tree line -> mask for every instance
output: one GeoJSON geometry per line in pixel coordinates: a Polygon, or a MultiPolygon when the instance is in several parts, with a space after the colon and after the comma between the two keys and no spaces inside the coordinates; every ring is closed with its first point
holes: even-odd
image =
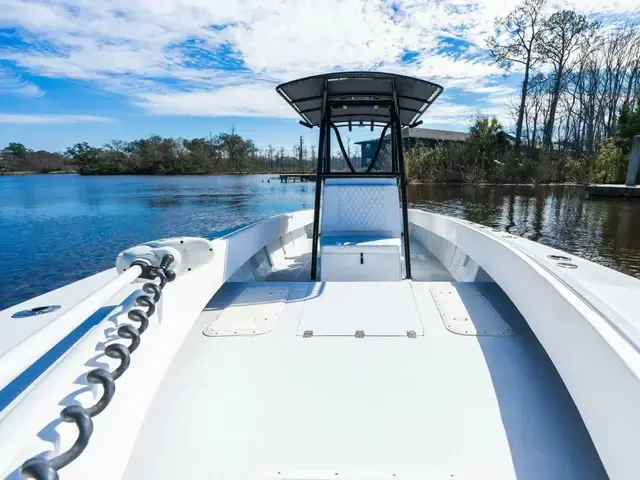
{"type": "Polygon", "coordinates": [[[308,171],[314,167],[315,148],[307,149],[302,139],[289,150],[271,145],[262,150],[258,149],[252,140],[243,138],[232,127],[229,132],[220,133],[214,136],[189,139],[160,137],[156,135],[132,141],[113,140],[100,147],[91,146],[86,142],[78,143],[66,149],[64,154],[51,154],[47,152],[33,152],[21,144],[11,143],[1,152],[5,161],[0,161],[0,171],[27,171],[46,172],[54,170],[72,170],[84,175],[140,174],[191,174],[248,173],[291,171],[308,171]],[[34,158],[52,160],[49,162],[34,162],[34,158]]]}
{"type": "MultiPolygon", "coordinates": [[[[405,153],[407,172],[410,179],[424,182],[489,183],[556,183],[621,182],[624,177],[629,156],[626,140],[640,134],[640,104],[633,109],[625,105],[621,109],[616,121],[618,136],[613,136],[600,147],[597,153],[567,149],[550,149],[543,145],[539,148],[522,145],[518,147],[496,118],[479,117],[470,125],[468,140],[459,142],[440,142],[433,149],[420,142],[405,153]]],[[[74,171],[88,175],[133,174],[197,174],[283,172],[289,171],[311,172],[315,169],[316,153],[315,145],[308,150],[301,139],[290,151],[270,146],[262,151],[254,147],[254,143],[241,137],[232,128],[230,132],[189,140],[154,136],[129,142],[114,140],[99,148],[86,143],[79,143],[67,149],[64,155],[46,152],[34,152],[17,143],[11,143],[1,152],[0,171],[74,171]],[[17,161],[7,166],[6,160],[10,158],[17,161]]],[[[332,169],[346,170],[346,165],[340,153],[333,152],[332,169]]],[[[348,153],[355,165],[360,165],[357,149],[352,154],[349,142],[348,153]]],[[[387,145],[380,155],[382,164],[390,159],[387,145]]]]}
{"type": "Polygon", "coordinates": [[[13,142],[8,144],[3,150],[0,150],[0,174],[4,173],[19,172],[32,172],[47,173],[57,171],[71,170],[66,158],[63,155],[42,150],[38,151],[31,150],[27,148],[22,144],[13,142]]]}
{"type": "Polygon", "coordinates": [[[461,142],[441,142],[431,149],[419,143],[406,153],[407,174],[411,180],[429,183],[517,183],[535,184],[562,183],[623,183],[630,155],[627,139],[640,134],[640,107],[632,115],[625,106],[618,119],[618,131],[627,137],[613,136],[602,144],[596,153],[563,148],[551,149],[543,145],[539,148],[524,146],[517,147],[496,118],[479,117],[472,123],[467,140],[461,142]]]}

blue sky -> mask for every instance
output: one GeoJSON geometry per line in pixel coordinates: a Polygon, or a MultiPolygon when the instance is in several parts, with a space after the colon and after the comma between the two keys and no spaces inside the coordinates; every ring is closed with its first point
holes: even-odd
{"type": "MultiPolygon", "coordinates": [[[[515,2],[508,0],[127,0],[0,0],[0,148],[14,140],[31,148],[60,151],[81,140],[98,146],[112,139],[129,140],[154,134],[191,138],[227,130],[232,126],[263,149],[269,144],[290,148],[302,134],[308,144],[315,143],[316,132],[298,126],[298,119],[273,90],[278,83],[311,74],[341,70],[374,70],[396,72],[421,77],[444,85],[445,93],[423,119],[426,127],[464,130],[476,114],[494,115],[508,125],[512,122],[509,107],[516,97],[520,75],[517,71],[506,77],[488,60],[483,41],[493,30],[493,18],[510,12],[515,2]]],[[[638,19],[640,0],[570,0],[549,1],[549,9],[573,8],[594,18],[638,19]]],[[[353,129],[352,142],[371,137],[368,129],[353,129]]]]}

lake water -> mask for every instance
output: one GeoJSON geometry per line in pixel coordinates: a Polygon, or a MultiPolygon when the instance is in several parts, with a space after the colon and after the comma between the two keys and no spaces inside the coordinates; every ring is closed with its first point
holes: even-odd
{"type": "MultiPolygon", "coordinates": [[[[117,177],[84,177],[73,175],[28,175],[24,176],[0,176],[0,267],[3,280],[0,284],[0,310],[114,265],[116,255],[125,248],[157,238],[182,235],[210,237],[279,213],[313,207],[314,183],[281,184],[278,179],[268,175],[241,176],[117,177]]],[[[494,187],[411,185],[408,194],[412,206],[471,220],[550,245],[632,275],[640,276],[640,201],[607,199],[583,200],[581,188],[571,187],[494,187]]]]}

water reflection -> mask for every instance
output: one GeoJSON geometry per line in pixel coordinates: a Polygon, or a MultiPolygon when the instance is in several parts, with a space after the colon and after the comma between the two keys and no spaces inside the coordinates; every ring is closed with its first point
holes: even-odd
{"type": "Polygon", "coordinates": [[[607,198],[584,200],[582,188],[565,186],[555,187],[506,186],[480,187],[476,186],[410,185],[408,193],[410,203],[416,207],[477,222],[546,244],[635,276],[640,277],[640,201],[607,198]]]}

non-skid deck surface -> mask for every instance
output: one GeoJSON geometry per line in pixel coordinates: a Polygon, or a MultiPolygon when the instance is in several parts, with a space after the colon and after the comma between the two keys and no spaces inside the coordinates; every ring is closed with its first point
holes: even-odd
{"type": "MultiPolygon", "coordinates": [[[[315,479],[520,479],[598,479],[607,478],[571,399],[543,351],[511,306],[491,286],[478,285],[487,299],[491,297],[519,334],[512,337],[474,337],[452,334],[443,325],[429,289],[437,283],[423,282],[410,284],[425,336],[410,337],[301,336],[297,334],[304,309],[314,307],[313,296],[324,294],[320,283],[281,283],[291,291],[271,331],[260,336],[206,337],[201,332],[246,288],[256,288],[258,284],[226,284],[214,298],[178,352],[151,406],[131,457],[125,479],[315,479]]],[[[336,315],[347,308],[356,315],[366,298],[351,295],[345,283],[343,300],[333,302],[336,315]]],[[[381,295],[381,285],[372,283],[371,295],[381,295]]]]}

